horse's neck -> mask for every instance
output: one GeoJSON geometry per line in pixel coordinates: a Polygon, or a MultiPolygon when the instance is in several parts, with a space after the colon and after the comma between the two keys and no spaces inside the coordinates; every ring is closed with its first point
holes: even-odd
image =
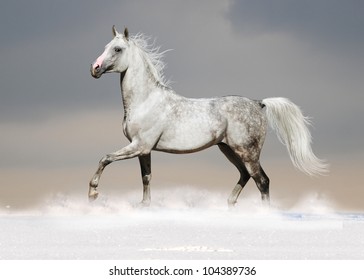
{"type": "Polygon", "coordinates": [[[120,83],[123,102],[124,109],[124,113],[127,114],[130,109],[138,107],[141,104],[148,98],[150,92],[154,91],[158,88],[158,84],[155,78],[149,70],[147,65],[144,62],[142,57],[134,58],[134,62],[125,72],[121,73],[120,79],[120,83]]]}
{"type": "Polygon", "coordinates": [[[145,105],[144,101],[146,101],[150,96],[153,91],[153,103],[159,102],[163,103],[166,100],[170,100],[167,102],[178,103],[183,97],[176,94],[172,90],[160,83],[157,76],[156,77],[149,65],[145,60],[144,56],[137,52],[133,52],[131,59],[133,62],[125,72],[121,73],[120,81],[124,110],[124,117],[126,118],[132,110],[136,109],[141,105],[145,105]]]}

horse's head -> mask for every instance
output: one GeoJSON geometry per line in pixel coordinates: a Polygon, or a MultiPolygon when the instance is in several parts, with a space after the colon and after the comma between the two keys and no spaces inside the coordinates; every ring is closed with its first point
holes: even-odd
{"type": "Polygon", "coordinates": [[[95,78],[100,78],[103,73],[110,72],[118,72],[120,73],[126,70],[128,66],[127,50],[129,46],[129,37],[128,30],[129,29],[125,28],[124,33],[119,33],[115,28],[115,26],[112,27],[113,34],[113,38],[105,47],[104,51],[96,60],[91,66],[91,75],[95,78]]]}

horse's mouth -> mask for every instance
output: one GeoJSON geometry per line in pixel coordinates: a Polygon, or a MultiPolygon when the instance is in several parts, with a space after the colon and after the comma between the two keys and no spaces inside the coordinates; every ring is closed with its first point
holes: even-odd
{"type": "Polygon", "coordinates": [[[113,66],[111,65],[107,67],[101,67],[97,68],[93,67],[93,65],[92,64],[90,68],[91,76],[94,77],[96,79],[100,78],[104,73],[109,72],[113,70],[113,66]]]}

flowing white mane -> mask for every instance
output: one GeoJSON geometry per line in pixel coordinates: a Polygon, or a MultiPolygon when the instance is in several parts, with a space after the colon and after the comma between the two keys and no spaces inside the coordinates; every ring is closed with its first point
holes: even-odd
{"type": "Polygon", "coordinates": [[[150,44],[150,37],[145,36],[144,34],[139,33],[129,38],[139,49],[145,60],[148,65],[150,71],[155,78],[157,82],[163,86],[168,87],[171,82],[165,79],[164,70],[166,66],[163,60],[165,53],[170,50],[160,51],[160,46],[155,46],[155,40],[150,44]]]}

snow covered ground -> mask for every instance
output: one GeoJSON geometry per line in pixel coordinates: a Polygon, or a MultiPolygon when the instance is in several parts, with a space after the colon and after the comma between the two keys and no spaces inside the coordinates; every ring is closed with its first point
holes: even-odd
{"type": "Polygon", "coordinates": [[[273,203],[270,209],[263,208],[257,197],[242,197],[235,209],[228,209],[225,197],[216,192],[200,191],[193,189],[177,188],[153,193],[153,205],[148,208],[140,208],[137,203],[141,195],[140,190],[132,192],[123,197],[109,197],[103,196],[90,205],[84,197],[57,195],[38,208],[20,212],[2,207],[0,214],[0,259],[190,259],[364,259],[364,213],[344,213],[336,211],[317,198],[306,198],[291,209],[283,210],[273,203]]]}

